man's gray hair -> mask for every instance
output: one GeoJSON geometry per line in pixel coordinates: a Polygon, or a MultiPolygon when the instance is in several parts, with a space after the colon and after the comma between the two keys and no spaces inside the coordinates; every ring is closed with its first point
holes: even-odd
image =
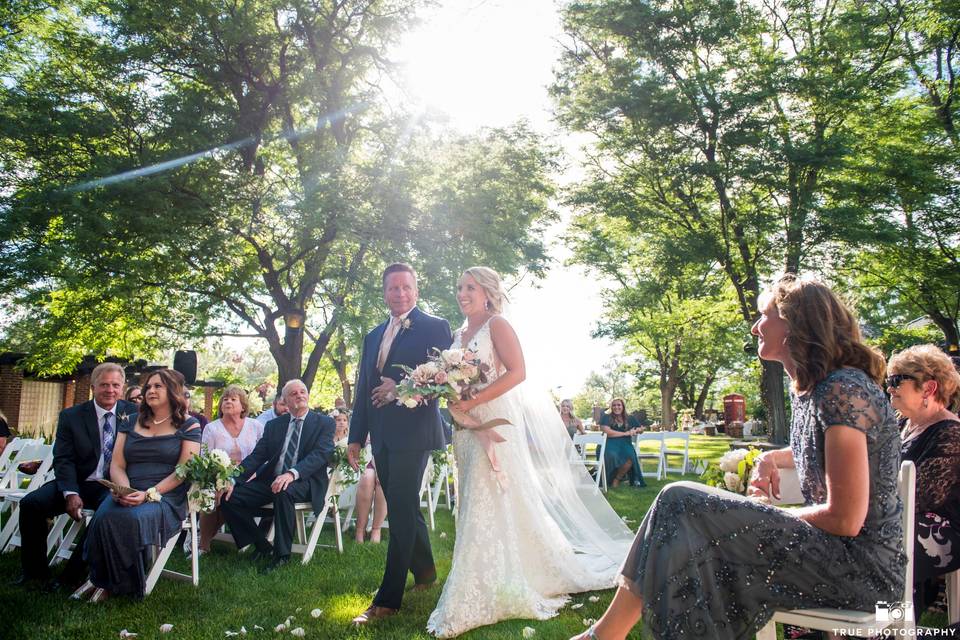
{"type": "Polygon", "coordinates": [[[283,387],[281,392],[281,396],[285,399],[287,395],[288,389],[295,385],[299,385],[304,387],[308,392],[309,390],[303,381],[299,379],[291,379],[285,383],[283,387]]]}
{"type": "Polygon", "coordinates": [[[91,386],[96,388],[98,381],[105,373],[112,372],[116,372],[121,375],[121,379],[125,381],[125,373],[123,367],[116,363],[110,362],[106,362],[98,365],[94,368],[91,374],[91,386]]]}

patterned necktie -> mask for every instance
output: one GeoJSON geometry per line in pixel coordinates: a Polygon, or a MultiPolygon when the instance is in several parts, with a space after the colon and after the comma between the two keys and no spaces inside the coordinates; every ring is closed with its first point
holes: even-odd
{"type": "Polygon", "coordinates": [[[282,472],[288,471],[295,463],[301,435],[301,430],[303,419],[297,417],[294,421],[293,430],[284,458],[282,472]]]}
{"type": "Polygon", "coordinates": [[[385,331],[381,344],[378,356],[378,370],[383,371],[392,343],[396,336],[401,323],[401,318],[397,317],[391,317],[391,321],[385,331]]]}
{"type": "Polygon", "coordinates": [[[113,415],[112,411],[104,414],[103,431],[103,477],[108,480],[110,475],[110,468],[114,443],[114,430],[110,420],[113,415]]]}

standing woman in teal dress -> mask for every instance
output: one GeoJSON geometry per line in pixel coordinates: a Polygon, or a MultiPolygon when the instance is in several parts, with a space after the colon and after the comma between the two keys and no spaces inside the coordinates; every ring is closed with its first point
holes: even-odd
{"type": "Polygon", "coordinates": [[[641,619],[651,638],[750,640],[778,609],[837,608],[874,612],[877,601],[896,601],[903,592],[905,565],[897,488],[900,440],[893,410],[881,386],[885,369],[883,357],[863,343],[856,318],[830,289],[818,282],[789,275],[780,279],[760,300],[761,315],[753,327],[761,359],[781,362],[792,381],[790,447],[761,454],[755,467],[749,497],[691,482],[677,482],[664,487],[647,513],[620,572],[619,586],[606,613],[577,640],[622,640],[641,619]],[[788,510],[768,505],[760,498],[779,494],[779,468],[796,467],[806,505],[788,510]]]}
{"type": "Polygon", "coordinates": [[[602,415],[599,422],[600,430],[607,435],[604,457],[604,466],[609,486],[616,487],[623,481],[628,479],[633,486],[646,487],[632,437],[644,430],[637,419],[627,415],[625,401],[621,398],[615,398],[611,403],[609,412],[602,415]]]}
{"type": "Polygon", "coordinates": [[[104,499],[90,523],[84,556],[90,567],[90,580],[73,595],[77,600],[91,591],[90,601],[98,602],[110,595],[125,594],[144,597],[146,573],[143,558],[146,547],[163,545],[179,532],[187,511],[187,487],[174,473],[176,465],[184,462],[200,451],[201,431],[199,422],[189,415],[181,377],[167,368],[146,374],[142,390],[144,398],[136,423],[118,420],[116,440],[110,465],[110,479],[114,484],[134,488],[135,492],[125,496],[114,494],[104,499]]]}

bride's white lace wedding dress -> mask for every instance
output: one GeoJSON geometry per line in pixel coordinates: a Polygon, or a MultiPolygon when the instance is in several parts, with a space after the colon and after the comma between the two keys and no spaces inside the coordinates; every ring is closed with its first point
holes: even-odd
{"type": "MultiPolygon", "coordinates": [[[[554,616],[569,599],[568,594],[612,587],[634,536],[609,506],[579,461],[575,461],[571,441],[553,404],[544,393],[540,399],[520,386],[469,412],[481,422],[503,417],[511,424],[495,428],[506,440],[494,447],[502,474],[499,482],[476,432],[466,429],[455,431],[453,438],[459,484],[457,528],[452,566],[437,606],[429,618],[427,630],[441,638],[453,637],[474,628],[513,618],[545,619],[554,616]]],[[[455,334],[453,348],[468,347],[490,366],[487,385],[503,373],[493,347],[488,320],[467,346],[461,344],[462,329],[455,334]]]]}

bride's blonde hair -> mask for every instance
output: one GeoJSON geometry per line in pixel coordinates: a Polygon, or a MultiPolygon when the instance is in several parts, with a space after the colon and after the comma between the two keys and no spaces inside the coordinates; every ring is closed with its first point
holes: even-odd
{"type": "Polygon", "coordinates": [[[509,301],[506,292],[503,288],[501,279],[498,273],[489,267],[479,266],[466,269],[463,275],[468,275],[472,277],[483,290],[488,300],[488,309],[491,313],[498,314],[502,313],[504,303],[509,301]]]}

